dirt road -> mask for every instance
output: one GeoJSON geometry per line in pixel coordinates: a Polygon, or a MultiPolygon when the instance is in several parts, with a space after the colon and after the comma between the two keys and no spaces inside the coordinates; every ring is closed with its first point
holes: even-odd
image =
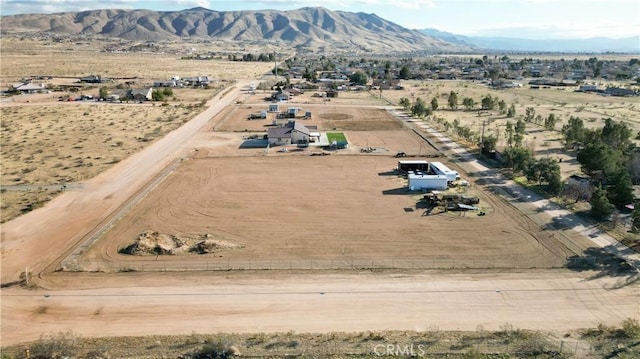
{"type": "Polygon", "coordinates": [[[2,228],[1,256],[2,262],[1,282],[4,284],[16,281],[25,268],[29,267],[31,272],[36,273],[82,240],[88,232],[106,218],[174,160],[184,155],[185,145],[197,132],[219,112],[235,100],[248,81],[236,83],[229,92],[223,92],[207,103],[208,109],[162,139],[87,182],[81,188],[66,192],[45,206],[4,224],[2,228]]]}
{"type": "MultiPolygon", "coordinates": [[[[80,278],[85,277],[84,288],[53,291],[32,291],[15,288],[4,289],[2,295],[2,346],[37,339],[40,334],[70,330],[85,336],[111,336],[229,332],[318,332],[396,329],[411,330],[474,330],[480,325],[487,330],[497,330],[507,322],[518,328],[553,330],[557,332],[599,324],[616,325],[626,318],[638,316],[637,287],[628,286],[610,291],[620,281],[610,277],[589,280],[584,273],[550,270],[513,273],[453,273],[448,272],[396,273],[343,273],[291,274],[284,272],[266,272],[231,273],[228,277],[206,273],[188,276],[178,273],[168,273],[160,280],[144,274],[134,273],[79,275],[73,277],[74,283],[81,283],[80,278]]],[[[48,278],[62,286],[69,274],[61,273],[59,278],[48,278]]]]}

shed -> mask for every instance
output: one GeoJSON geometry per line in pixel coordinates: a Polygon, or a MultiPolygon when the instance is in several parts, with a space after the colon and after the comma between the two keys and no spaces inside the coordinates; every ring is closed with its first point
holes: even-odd
{"type": "Polygon", "coordinates": [[[279,105],[277,104],[270,104],[268,110],[268,112],[280,112],[279,105]]]}

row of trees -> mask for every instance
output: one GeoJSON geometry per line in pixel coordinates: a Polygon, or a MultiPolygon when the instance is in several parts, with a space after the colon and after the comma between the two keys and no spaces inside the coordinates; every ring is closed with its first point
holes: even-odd
{"type": "MultiPolygon", "coordinates": [[[[518,119],[514,125],[511,121],[507,121],[505,129],[505,135],[508,147],[504,150],[502,154],[505,165],[510,168],[514,174],[524,174],[528,181],[537,183],[542,186],[546,186],[546,190],[553,194],[559,193],[563,186],[561,176],[560,167],[557,160],[550,158],[542,158],[538,159],[534,158],[532,151],[523,147],[523,142],[526,131],[526,125],[525,121],[518,119]]],[[[497,141],[495,138],[489,137],[490,140],[497,141]]]]}
{"type": "MultiPolygon", "coordinates": [[[[580,118],[572,116],[561,130],[566,148],[578,148],[577,159],[585,173],[592,177],[597,185],[591,196],[592,216],[600,220],[608,217],[616,207],[621,208],[634,202],[633,187],[633,178],[640,180],[640,153],[635,149],[632,140],[633,132],[624,122],[616,122],[608,118],[602,128],[593,130],[585,128],[584,123],[580,118]]],[[[545,186],[547,191],[554,194],[559,193],[563,186],[558,161],[550,158],[534,158],[532,151],[523,147],[523,143],[527,122],[543,126],[549,130],[554,130],[559,119],[552,113],[545,118],[536,114],[533,106],[525,109],[525,117],[514,122],[507,121],[505,131],[507,147],[502,154],[505,165],[511,169],[515,175],[522,174],[530,181],[545,186]]],[[[429,116],[439,107],[438,100],[434,96],[429,107],[423,99],[419,98],[413,103],[407,98],[402,98],[399,104],[414,115],[420,117],[429,116]]],[[[507,105],[500,99],[487,95],[481,101],[482,109],[493,110],[497,105],[503,112],[507,105]]],[[[494,150],[498,140],[497,136],[490,135],[483,138],[481,144],[483,152],[490,152],[494,150]]],[[[469,139],[474,136],[470,129],[454,121],[453,129],[456,134],[469,139]]],[[[640,203],[634,213],[633,231],[640,232],[640,203]]],[[[450,109],[457,108],[458,96],[452,90],[447,98],[450,109]]],[[[468,109],[473,109],[476,104],[472,98],[464,98],[462,104],[468,109]]],[[[513,103],[506,113],[511,117],[515,115],[515,109],[513,103]]],[[[448,123],[444,123],[448,131],[452,126],[448,123]]]]}
{"type": "Polygon", "coordinates": [[[257,56],[251,53],[248,53],[241,56],[239,56],[236,54],[228,54],[228,61],[250,61],[267,62],[271,62],[275,61],[275,53],[261,53],[257,56]]]}
{"type": "Polygon", "coordinates": [[[634,199],[633,190],[633,178],[640,179],[640,155],[635,148],[632,142],[633,132],[625,122],[614,122],[611,118],[607,118],[603,127],[599,129],[586,129],[583,120],[578,117],[571,117],[567,123],[562,127],[562,131],[565,147],[578,148],[577,159],[584,173],[590,176],[597,185],[591,200],[592,214],[595,218],[600,219],[606,218],[613,212],[614,208],[622,208],[626,205],[633,203],[634,199]]]}

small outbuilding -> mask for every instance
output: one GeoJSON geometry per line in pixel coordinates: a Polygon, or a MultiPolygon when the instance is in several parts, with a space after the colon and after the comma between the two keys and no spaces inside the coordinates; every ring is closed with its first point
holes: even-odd
{"type": "Polygon", "coordinates": [[[429,162],[422,160],[399,160],[397,168],[398,172],[403,173],[407,173],[411,171],[415,172],[416,171],[427,172],[429,169],[429,162]]]}
{"type": "Polygon", "coordinates": [[[448,181],[447,177],[442,175],[431,175],[425,174],[421,172],[412,172],[408,174],[408,186],[409,190],[413,191],[430,190],[447,190],[448,181]]]}

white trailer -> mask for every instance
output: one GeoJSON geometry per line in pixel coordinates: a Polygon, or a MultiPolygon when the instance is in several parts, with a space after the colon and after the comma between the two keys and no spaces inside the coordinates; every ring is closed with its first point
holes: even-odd
{"type": "Polygon", "coordinates": [[[450,182],[456,181],[456,180],[460,179],[460,177],[457,171],[454,171],[448,168],[447,166],[440,162],[431,162],[430,165],[432,171],[437,174],[440,175],[446,176],[447,180],[450,182]]]}
{"type": "Polygon", "coordinates": [[[447,190],[448,179],[446,176],[440,175],[429,175],[421,173],[410,173],[408,176],[408,184],[409,190],[413,191],[422,190],[447,190]]]}

